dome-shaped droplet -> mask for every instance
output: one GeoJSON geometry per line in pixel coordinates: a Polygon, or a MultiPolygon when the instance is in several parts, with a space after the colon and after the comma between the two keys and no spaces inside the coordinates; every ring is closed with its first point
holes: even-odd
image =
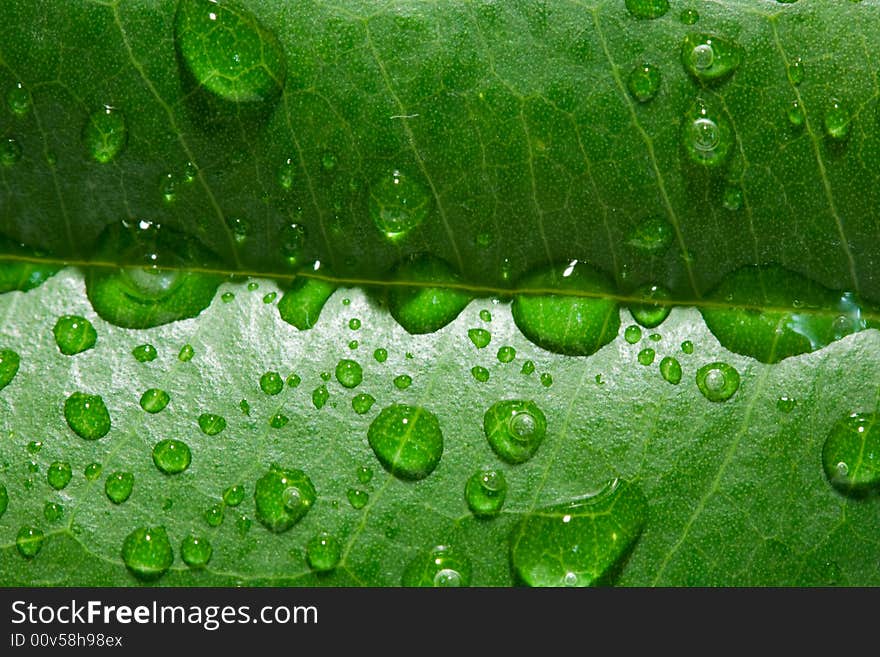
{"type": "Polygon", "coordinates": [[[722,112],[713,108],[706,100],[698,99],[690,108],[683,123],[683,143],[687,154],[692,161],[703,166],[717,166],[727,160],[734,141],[732,124],[722,112]]]}
{"type": "Polygon", "coordinates": [[[684,40],[681,49],[681,56],[682,62],[687,72],[701,82],[708,83],[722,80],[730,76],[740,66],[742,59],[742,50],[739,45],[730,40],[706,34],[690,34],[684,40]]]}
{"type": "Polygon", "coordinates": [[[505,400],[496,403],[485,412],[483,424],[484,432],[491,447],[500,458],[510,463],[522,463],[532,458],[546,437],[547,422],[543,412],[533,401],[519,400],[505,400]]]}
{"type": "Polygon", "coordinates": [[[709,401],[718,402],[726,401],[736,393],[740,384],[740,375],[734,367],[722,362],[713,362],[703,366],[696,372],[696,382],[699,390],[709,401]]]}
{"type": "Polygon", "coordinates": [[[635,17],[641,19],[655,19],[665,15],[670,9],[669,0],[625,0],[625,5],[630,14],[635,17]]]}
{"type": "Polygon", "coordinates": [[[648,63],[642,63],[631,71],[627,79],[627,87],[632,96],[640,103],[645,103],[653,99],[660,89],[661,77],[660,71],[658,67],[648,63]]]}
{"type": "Polygon", "coordinates": [[[395,285],[389,288],[388,297],[389,310],[396,321],[407,331],[412,334],[424,334],[433,332],[452,322],[461,312],[471,300],[471,296],[453,285],[459,282],[459,277],[445,261],[430,255],[420,254],[405,259],[396,266],[394,274],[395,285]],[[401,283],[413,283],[410,287],[401,283]]]}
{"type": "Polygon", "coordinates": [[[278,533],[288,530],[305,516],[317,500],[317,493],[311,480],[302,470],[273,467],[256,481],[254,496],[257,519],[271,531],[278,533]]]}
{"type": "Polygon", "coordinates": [[[343,386],[347,388],[354,388],[358,386],[363,379],[363,371],[361,365],[356,361],[348,359],[344,359],[339,361],[335,369],[335,375],[338,382],[343,386]]]}
{"type": "Polygon", "coordinates": [[[429,551],[419,554],[406,567],[401,582],[404,587],[465,587],[470,585],[471,575],[471,567],[470,560],[462,554],[448,546],[437,546],[429,551]]]}
{"type": "Polygon", "coordinates": [[[837,422],[831,429],[823,445],[822,456],[824,471],[829,481],[842,492],[859,496],[880,486],[880,415],[873,413],[855,413],[837,422]]]}
{"type": "Polygon", "coordinates": [[[661,285],[646,284],[633,291],[632,297],[641,301],[629,304],[630,313],[639,324],[647,328],[653,328],[661,324],[669,315],[672,309],[671,294],[668,289],[661,285]]]}
{"type": "Polygon", "coordinates": [[[66,487],[72,477],[72,467],[69,462],[61,461],[56,461],[51,464],[47,470],[47,480],[50,486],[56,490],[60,490],[66,487]]]}
{"type": "Polygon", "coordinates": [[[400,239],[422,223],[429,214],[431,207],[431,196],[421,182],[411,175],[395,169],[374,181],[370,186],[369,213],[376,226],[385,237],[392,241],[400,239]]]}
{"type": "Polygon", "coordinates": [[[140,398],[140,405],[143,410],[149,413],[157,413],[161,411],[167,406],[170,401],[170,396],[166,391],[156,388],[152,388],[145,391],[140,398]]]}
{"type": "Polygon", "coordinates": [[[132,574],[144,581],[153,581],[162,576],[170,567],[173,561],[173,550],[166,531],[164,527],[141,527],[131,532],[124,540],[121,552],[123,562],[132,574]]]}
{"type": "Polygon", "coordinates": [[[674,385],[678,385],[682,378],[682,369],[680,363],[676,358],[667,356],[662,359],[659,367],[662,377],[668,382],[674,385]]]}
{"type": "Polygon", "coordinates": [[[45,540],[45,536],[41,529],[28,526],[22,526],[16,536],[16,547],[20,555],[27,559],[32,559],[38,554],[42,547],[45,540]]]}
{"type": "Polygon", "coordinates": [[[209,540],[200,536],[189,535],[183,541],[181,545],[180,552],[182,560],[191,568],[196,569],[203,568],[210,560],[213,550],[209,540]]]}
{"type": "Polygon", "coordinates": [[[10,349],[0,349],[0,391],[9,385],[16,375],[20,366],[20,357],[18,353],[10,349]]]}
{"type": "Polygon", "coordinates": [[[134,481],[134,477],[132,473],[119,471],[113,473],[108,476],[105,482],[105,493],[110,501],[116,504],[120,504],[126,501],[130,496],[133,490],[134,481]]]}
{"type": "Polygon", "coordinates": [[[281,393],[284,387],[284,382],[280,374],[274,371],[268,371],[261,376],[259,382],[260,387],[263,392],[268,395],[273,396],[281,393]]]}
{"type": "Polygon", "coordinates": [[[62,354],[69,355],[74,355],[90,349],[95,345],[97,338],[97,333],[92,324],[86,318],[79,316],[64,315],[57,320],[53,329],[53,333],[58,347],[62,354]]]}
{"type": "Polygon", "coordinates": [[[502,509],[507,493],[507,483],[503,471],[492,469],[476,471],[468,480],[465,487],[465,499],[470,510],[476,517],[487,518],[497,516],[502,509]]]}
{"type": "Polygon", "coordinates": [[[0,165],[7,166],[11,166],[18,162],[22,156],[22,148],[16,139],[12,137],[6,137],[0,140],[0,165]]]}
{"type": "Polygon", "coordinates": [[[658,255],[668,250],[674,240],[675,234],[672,225],[662,217],[654,216],[646,219],[636,226],[629,234],[627,238],[627,244],[639,250],[652,255],[658,255]]]}
{"type": "Polygon", "coordinates": [[[104,164],[116,158],[123,149],[127,140],[127,127],[123,112],[116,108],[106,105],[91,114],[83,129],[82,136],[83,142],[88,153],[96,162],[104,164]]]}
{"type": "Polygon", "coordinates": [[[205,435],[212,436],[219,434],[226,428],[227,424],[225,418],[220,415],[212,413],[201,413],[197,420],[199,427],[205,435]]]}
{"type": "Polygon", "coordinates": [[[824,116],[824,125],[826,134],[832,139],[838,141],[843,141],[849,136],[851,124],[851,114],[848,107],[845,102],[839,99],[834,98],[830,100],[824,116]]]}
{"type": "Polygon", "coordinates": [[[64,416],[69,427],[78,435],[87,440],[96,440],[106,435],[111,427],[111,421],[109,413],[101,396],[79,392],[75,392],[66,399],[64,406],[64,416]]]}
{"type": "Polygon", "coordinates": [[[7,106],[12,114],[21,117],[27,114],[31,107],[32,101],[29,91],[24,87],[22,83],[17,83],[10,88],[6,96],[7,106]]]}
{"type": "Polygon", "coordinates": [[[443,437],[438,420],[434,414],[421,407],[399,404],[394,404],[383,409],[372,422],[368,430],[368,441],[376,456],[385,469],[399,478],[407,480],[418,480],[427,477],[439,464],[443,451],[443,437]]]}
{"type": "Polygon", "coordinates": [[[177,474],[186,470],[190,465],[192,458],[191,451],[188,445],[181,441],[174,439],[165,439],[158,442],[154,447],[152,453],[153,462],[160,471],[166,474],[177,474]]]}
{"type": "Polygon", "coordinates": [[[806,118],[805,113],[799,101],[794,99],[789,106],[786,114],[790,124],[796,128],[803,126],[806,118]]]}

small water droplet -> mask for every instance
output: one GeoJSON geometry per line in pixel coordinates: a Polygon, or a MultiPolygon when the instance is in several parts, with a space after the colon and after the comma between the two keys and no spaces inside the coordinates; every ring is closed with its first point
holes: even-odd
{"type": "Polygon", "coordinates": [[[329,392],[325,384],[315,389],[312,393],[312,402],[315,408],[319,410],[324,407],[329,399],[329,392]]]}
{"type": "Polygon", "coordinates": [[[11,113],[19,117],[26,115],[30,109],[32,103],[29,91],[19,82],[11,87],[6,96],[7,106],[11,113]]]}
{"type": "Polygon", "coordinates": [[[805,71],[804,65],[801,59],[797,58],[787,66],[787,75],[790,82],[796,86],[800,85],[804,79],[805,71]]]}
{"type": "Polygon", "coordinates": [[[279,412],[271,416],[269,420],[269,424],[271,428],[278,429],[282,428],[288,424],[290,420],[289,417],[284,414],[279,412]]]}
{"type": "Polygon", "coordinates": [[[874,413],[854,413],[834,424],[823,445],[822,458],[825,473],[830,483],[841,492],[856,496],[860,496],[880,486],[880,416],[874,413]]]}
{"type": "Polygon", "coordinates": [[[141,527],[128,534],[123,543],[121,553],[122,559],[127,568],[139,579],[146,581],[153,581],[162,576],[170,567],[173,561],[173,550],[164,527],[141,527]]]}
{"type": "Polygon", "coordinates": [[[94,481],[102,475],[103,468],[101,464],[96,462],[92,462],[85,467],[84,472],[84,476],[87,481],[94,481]]]}
{"type": "Polygon", "coordinates": [[[373,356],[376,361],[380,363],[384,363],[387,360],[388,354],[387,350],[383,348],[379,348],[374,351],[373,356]]]}
{"type": "Polygon", "coordinates": [[[152,456],[155,466],[162,472],[166,474],[177,474],[186,470],[190,465],[192,458],[191,451],[187,444],[181,441],[173,439],[163,439],[156,444],[152,451],[152,456]]]}
{"type": "Polygon", "coordinates": [[[208,539],[199,536],[189,535],[182,542],[180,550],[181,557],[185,564],[191,568],[196,569],[203,568],[209,562],[213,552],[212,547],[208,539]]]}
{"type": "Polygon", "coordinates": [[[551,387],[553,383],[553,376],[549,373],[541,373],[540,378],[541,384],[545,387],[551,387]]]}
{"type": "Polygon", "coordinates": [[[296,469],[284,469],[277,466],[273,467],[256,482],[254,496],[257,519],[271,531],[279,533],[290,529],[306,515],[317,499],[317,493],[310,479],[303,471],[296,469]]]}
{"type": "Polygon", "coordinates": [[[223,523],[224,515],[224,506],[221,504],[215,504],[207,509],[204,513],[205,522],[212,527],[216,527],[223,523]]]}
{"type": "Polygon", "coordinates": [[[448,546],[437,546],[429,551],[419,554],[406,567],[401,582],[404,587],[465,587],[470,585],[471,575],[471,565],[469,559],[448,546]]]}
{"type": "Polygon", "coordinates": [[[105,481],[105,493],[110,501],[117,505],[126,501],[130,496],[133,490],[134,480],[133,474],[129,472],[118,471],[109,475],[105,481]]]}
{"type": "Polygon", "coordinates": [[[43,510],[45,519],[49,522],[57,522],[63,515],[63,506],[57,503],[51,502],[46,502],[43,510]]]}
{"type": "Polygon", "coordinates": [[[182,362],[188,362],[193,358],[194,354],[194,349],[192,345],[186,344],[181,349],[178,355],[178,359],[182,362]]]}
{"type": "Polygon", "coordinates": [[[363,379],[363,371],[361,365],[355,361],[348,359],[344,359],[339,361],[335,369],[335,375],[338,382],[343,386],[350,389],[359,386],[363,379]]]}
{"type": "Polygon", "coordinates": [[[683,142],[686,152],[692,161],[703,166],[717,166],[726,160],[730,152],[734,140],[732,126],[727,118],[722,112],[715,109],[702,99],[698,99],[690,108],[683,124],[683,142]]]}
{"type": "Polygon", "coordinates": [[[225,429],[227,424],[225,418],[217,414],[209,413],[204,413],[199,415],[197,422],[201,430],[205,435],[212,436],[217,435],[225,429]]]}
{"type": "Polygon", "coordinates": [[[64,406],[64,416],[69,427],[78,435],[87,440],[96,440],[106,435],[111,427],[111,419],[103,400],[99,395],[93,395],[80,392],[75,392],[66,399],[64,406]]]}
{"type": "Polygon", "coordinates": [[[352,398],[352,408],[357,414],[362,415],[369,412],[375,402],[375,398],[371,395],[367,393],[361,393],[352,398]]]}
{"type": "Polygon", "coordinates": [[[47,480],[50,486],[56,490],[60,490],[66,487],[72,477],[72,468],[69,462],[56,461],[51,464],[47,470],[47,480]]]}
{"type": "Polygon", "coordinates": [[[851,123],[851,114],[846,104],[842,101],[833,97],[830,101],[824,117],[824,125],[826,133],[831,139],[838,141],[846,140],[849,135],[851,123]]]}
{"type": "Polygon", "coordinates": [[[362,509],[369,502],[369,494],[361,489],[349,488],[346,494],[348,500],[351,506],[356,510],[362,509]]]}
{"type": "Polygon", "coordinates": [[[58,318],[54,326],[53,332],[57,346],[62,354],[70,356],[89,350],[95,345],[97,338],[97,332],[89,320],[80,316],[65,315],[58,318]]]}
{"type": "Polygon", "coordinates": [[[132,354],[138,361],[143,363],[155,360],[158,356],[156,348],[150,344],[143,344],[137,346],[132,350],[132,354]]]}
{"type": "Polygon", "coordinates": [[[268,395],[276,395],[283,391],[284,386],[284,382],[279,373],[274,371],[268,371],[260,377],[259,384],[260,387],[263,392],[268,395]]]}
{"type": "Polygon", "coordinates": [[[428,215],[431,209],[431,197],[419,180],[396,169],[376,180],[370,187],[369,213],[376,226],[389,240],[396,241],[420,225],[428,215]]]}
{"type": "Polygon", "coordinates": [[[300,376],[295,373],[291,373],[287,378],[286,382],[289,388],[297,388],[300,384],[302,380],[300,376]]]}
{"type": "Polygon", "coordinates": [[[521,373],[525,375],[531,375],[535,370],[535,366],[534,362],[530,360],[526,360],[523,364],[521,369],[521,373]]]}
{"type": "Polygon", "coordinates": [[[482,518],[495,517],[501,512],[506,496],[508,487],[503,472],[493,469],[488,469],[475,472],[467,481],[465,489],[465,498],[469,508],[474,515],[482,518]]]}
{"type": "Polygon", "coordinates": [[[683,353],[688,354],[694,354],[694,346],[692,341],[686,340],[681,343],[681,349],[683,353]]]}
{"type": "Polygon", "coordinates": [[[226,489],[223,494],[223,500],[224,504],[231,507],[235,507],[239,505],[244,501],[245,494],[245,487],[239,483],[226,489]]]}
{"type": "Polygon", "coordinates": [[[439,464],[443,451],[443,437],[437,417],[425,408],[401,404],[392,404],[382,410],[372,422],[368,430],[368,441],[376,456],[384,468],[399,478],[407,480],[418,480],[427,477],[439,464]]]}
{"type": "Polygon", "coordinates": [[[682,11],[679,17],[680,22],[685,25],[692,25],[699,21],[699,14],[696,10],[688,8],[682,11]]]}
{"type": "Polygon", "coordinates": [[[734,73],[741,63],[742,59],[742,50],[739,45],[728,39],[706,34],[688,34],[683,42],[681,49],[681,58],[686,71],[701,82],[706,83],[716,82],[725,79],[734,73]]]}
{"type": "Polygon", "coordinates": [[[292,267],[296,267],[301,263],[306,241],[306,231],[303,225],[296,223],[291,223],[284,226],[279,237],[280,241],[282,257],[287,264],[292,267]]]}
{"type": "Polygon", "coordinates": [[[275,292],[270,292],[265,295],[262,300],[264,304],[272,304],[275,300],[277,297],[277,293],[275,292]]]}
{"type": "Polygon", "coordinates": [[[625,340],[630,344],[636,344],[641,340],[642,336],[642,332],[640,327],[636,325],[631,325],[626,328],[624,334],[625,340]]]}
{"type": "Polygon", "coordinates": [[[97,163],[107,163],[116,158],[123,149],[127,140],[127,128],[124,115],[120,110],[108,105],[106,105],[91,114],[83,129],[82,138],[88,153],[97,163]]]}
{"type": "Polygon", "coordinates": [[[235,294],[231,292],[224,292],[221,296],[221,301],[226,304],[231,303],[235,298],[235,294]]]}
{"type": "Polygon", "coordinates": [[[661,80],[661,74],[658,67],[648,63],[643,63],[631,71],[627,79],[627,87],[632,96],[640,103],[646,103],[653,99],[657,94],[660,88],[661,80]]]}
{"type": "Polygon", "coordinates": [[[472,328],[468,330],[468,336],[471,342],[479,349],[485,348],[491,342],[491,335],[489,331],[481,328],[472,328]]]}
{"type": "Polygon", "coordinates": [[[630,311],[636,321],[644,327],[653,328],[661,324],[669,315],[671,311],[671,295],[667,288],[659,285],[648,284],[635,289],[632,294],[633,298],[641,299],[640,302],[628,304],[630,311]]]}
{"type": "Polygon", "coordinates": [[[7,166],[12,166],[20,160],[22,155],[22,150],[17,140],[11,137],[7,137],[0,140],[0,164],[7,166]]]}
{"type": "Polygon", "coordinates": [[[317,572],[329,572],[336,568],[341,558],[342,548],[341,542],[328,532],[321,532],[310,539],[306,546],[306,557],[310,567],[317,572]]]}
{"type": "Polygon", "coordinates": [[[659,369],[663,378],[669,383],[674,385],[678,385],[682,378],[682,369],[678,360],[673,357],[666,356],[661,360],[659,369]]]}
{"type": "Polygon", "coordinates": [[[740,382],[740,376],[737,370],[728,364],[721,362],[713,362],[703,366],[697,371],[696,378],[698,389],[709,400],[715,402],[723,402],[733,396],[739,388],[740,382]]]}
{"type": "Polygon", "coordinates": [[[502,363],[510,363],[515,359],[516,355],[516,349],[511,346],[503,346],[498,349],[497,355],[497,359],[502,363]]]}
{"type": "Polygon", "coordinates": [[[779,411],[786,414],[792,412],[796,406],[797,403],[795,399],[786,395],[783,395],[777,400],[776,407],[779,411]]]}
{"type": "Polygon", "coordinates": [[[801,127],[805,122],[805,113],[798,100],[793,100],[789,106],[787,112],[787,117],[791,125],[795,127],[801,127]]]}
{"type": "Polygon", "coordinates": [[[404,390],[410,387],[412,383],[412,377],[406,374],[402,374],[397,376],[393,380],[394,386],[400,390],[404,390]]]}
{"type": "Polygon", "coordinates": [[[152,413],[156,413],[160,412],[167,406],[170,401],[170,396],[162,389],[152,388],[145,391],[140,398],[140,405],[145,412],[152,413]]]}
{"type": "Polygon", "coordinates": [[[485,309],[479,310],[479,316],[481,320],[486,323],[490,323],[492,321],[492,317],[491,312],[485,309]]]}
{"type": "Polygon", "coordinates": [[[471,368],[471,373],[474,379],[479,382],[484,383],[488,381],[490,377],[490,373],[488,369],[482,366],[475,366],[471,368]]]}
{"type": "Polygon", "coordinates": [[[278,183],[283,190],[291,190],[296,174],[296,161],[292,158],[286,158],[279,167],[277,174],[278,183]]]}
{"type": "Polygon", "coordinates": [[[651,348],[645,348],[640,351],[637,356],[638,362],[642,365],[647,366],[651,365],[654,361],[656,354],[655,350],[651,348]]]}
{"type": "Polygon", "coordinates": [[[188,184],[194,181],[198,174],[198,168],[194,162],[187,161],[184,166],[182,176],[183,181],[188,184]]]}
{"type": "Polygon", "coordinates": [[[485,412],[483,425],[485,434],[490,445],[499,457],[510,463],[522,463],[533,457],[546,436],[546,416],[534,402],[521,400],[504,400],[496,403],[485,412]]]}
{"type": "Polygon", "coordinates": [[[669,10],[670,6],[668,0],[625,0],[625,5],[630,14],[636,18],[643,19],[656,19],[666,14],[669,10]]]}
{"type": "Polygon", "coordinates": [[[373,476],[373,470],[367,466],[363,465],[358,467],[357,472],[357,477],[360,482],[364,484],[368,483],[372,480],[373,476]]]}
{"type": "Polygon", "coordinates": [[[742,188],[737,185],[730,184],[726,187],[723,194],[723,204],[724,208],[730,211],[736,211],[742,208],[744,201],[744,194],[742,188]]]}
{"type": "Polygon", "coordinates": [[[242,245],[247,241],[251,234],[251,226],[247,219],[239,216],[226,216],[225,220],[234,240],[238,245],[242,245]]]}
{"type": "Polygon", "coordinates": [[[21,556],[27,559],[32,559],[38,554],[42,547],[45,539],[43,532],[38,528],[27,526],[21,527],[16,536],[16,546],[18,551],[21,556]]]}

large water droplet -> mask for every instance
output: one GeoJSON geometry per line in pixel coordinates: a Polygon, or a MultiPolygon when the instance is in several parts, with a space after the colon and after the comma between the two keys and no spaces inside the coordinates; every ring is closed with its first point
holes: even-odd
{"type": "Polygon", "coordinates": [[[546,417],[540,408],[532,401],[518,400],[504,400],[496,403],[488,409],[484,415],[483,428],[490,445],[498,456],[509,463],[523,463],[534,456],[546,436],[546,417]]]}
{"type": "Polygon", "coordinates": [[[647,328],[653,328],[661,324],[669,315],[671,311],[671,294],[668,289],[661,285],[646,284],[633,291],[632,296],[643,301],[629,304],[629,309],[635,320],[641,325],[647,328]]]}
{"type": "Polygon", "coordinates": [[[27,559],[32,559],[38,554],[42,547],[45,539],[44,533],[38,528],[27,526],[22,526],[16,536],[16,547],[21,556],[27,559]]]}
{"type": "Polygon", "coordinates": [[[106,105],[91,114],[83,129],[82,136],[83,142],[88,153],[96,162],[107,163],[114,159],[123,149],[127,140],[127,128],[124,115],[119,109],[106,105]]]}
{"type": "Polygon", "coordinates": [[[691,160],[696,163],[705,166],[717,166],[723,163],[729,155],[734,141],[732,125],[722,111],[715,108],[703,99],[698,99],[687,112],[683,125],[682,137],[685,150],[691,160]]]}
{"type": "Polygon", "coordinates": [[[329,572],[335,569],[341,558],[342,548],[340,541],[328,532],[321,532],[310,539],[306,546],[306,554],[307,560],[311,568],[318,572],[329,572]]]}
{"type": "Polygon", "coordinates": [[[256,518],[271,531],[279,533],[290,529],[306,515],[317,499],[317,493],[311,480],[303,471],[296,469],[286,469],[273,465],[269,471],[256,481],[254,494],[256,518]]]}
{"type": "Polygon", "coordinates": [[[0,391],[12,382],[20,367],[20,357],[18,353],[10,349],[0,349],[0,391]]]}
{"type": "Polygon", "coordinates": [[[361,393],[352,398],[352,407],[355,412],[360,415],[368,413],[374,404],[376,399],[371,395],[367,393],[361,393]]]}
{"type": "Polygon", "coordinates": [[[326,302],[336,289],[335,285],[327,281],[313,278],[297,277],[277,305],[281,318],[286,322],[301,330],[310,329],[315,325],[326,302]]]}
{"type": "Polygon", "coordinates": [[[131,573],[143,581],[154,581],[163,575],[170,567],[173,561],[173,551],[165,527],[143,527],[133,530],[124,540],[121,552],[122,560],[131,573]]]}
{"type": "Polygon", "coordinates": [[[126,501],[130,496],[133,490],[134,481],[134,477],[132,473],[119,471],[113,473],[108,476],[105,482],[105,493],[110,501],[116,504],[120,504],[126,501]]]}
{"type": "Polygon", "coordinates": [[[261,376],[259,382],[260,388],[265,394],[273,396],[279,394],[284,389],[284,381],[278,372],[272,371],[268,371],[261,376]]]}
{"type": "Polygon", "coordinates": [[[728,364],[721,362],[713,362],[703,366],[696,372],[696,381],[699,391],[709,400],[715,402],[723,402],[733,396],[739,388],[740,382],[740,376],[737,370],[728,364]]]}
{"type": "Polygon", "coordinates": [[[377,228],[390,240],[398,240],[422,223],[429,214],[431,207],[431,196],[419,180],[396,169],[379,178],[370,186],[369,213],[377,228]]]}
{"type": "Polygon", "coordinates": [[[473,344],[479,349],[487,347],[491,341],[491,333],[485,329],[479,328],[473,328],[468,330],[468,337],[473,344]]]}
{"type": "Polygon", "coordinates": [[[510,535],[510,551],[512,568],[520,580],[531,586],[588,586],[607,582],[622,563],[640,536],[647,514],[647,503],[640,489],[634,484],[621,480],[614,480],[598,493],[542,508],[527,514],[516,526],[510,535]]]}
{"type": "Polygon", "coordinates": [[[69,355],[74,355],[90,349],[95,345],[97,338],[97,333],[92,324],[85,317],[66,315],[58,319],[53,329],[53,333],[58,347],[62,354],[69,355]]]}
{"type": "Polygon", "coordinates": [[[51,464],[47,470],[47,480],[50,486],[56,490],[60,490],[66,487],[72,477],[72,467],[69,462],[56,461],[51,464]]]}
{"type": "Polygon", "coordinates": [[[645,63],[638,66],[631,71],[627,79],[627,87],[632,96],[640,103],[645,103],[653,99],[657,94],[659,90],[661,82],[661,74],[659,68],[649,63],[645,63]]]}
{"type": "Polygon", "coordinates": [[[291,223],[284,226],[281,231],[279,238],[281,255],[286,264],[292,267],[296,267],[301,264],[303,256],[306,240],[306,231],[303,225],[296,223],[291,223]]]}
{"type": "Polygon", "coordinates": [[[166,474],[177,474],[186,470],[190,465],[192,458],[191,451],[187,444],[181,441],[173,439],[163,439],[154,446],[152,453],[153,462],[160,471],[166,474]]]}
{"type": "Polygon", "coordinates": [[[708,83],[722,80],[730,76],[740,66],[742,59],[742,50],[739,45],[730,40],[706,34],[690,34],[684,39],[681,49],[681,56],[682,62],[687,72],[701,82],[708,83]]]}
{"type": "Polygon", "coordinates": [[[664,380],[674,385],[678,385],[682,378],[682,369],[680,363],[676,358],[667,356],[661,360],[659,369],[664,380]]]}
{"type": "Polygon", "coordinates": [[[775,265],[744,267],[727,276],[707,298],[715,302],[700,309],[708,327],[722,345],[731,351],[752,357],[764,363],[775,363],[789,357],[821,348],[844,336],[874,326],[865,316],[861,303],[853,294],[846,292],[834,292],[796,273],[775,265]]]}
{"type": "Polygon", "coordinates": [[[217,414],[209,413],[204,413],[199,415],[197,422],[202,432],[209,436],[217,435],[225,429],[227,424],[225,418],[217,414]]]}
{"type": "Polygon", "coordinates": [[[500,513],[506,497],[508,485],[502,470],[488,469],[475,472],[467,481],[465,489],[465,497],[468,507],[475,516],[483,518],[495,517],[500,513]]]}
{"type": "Polygon", "coordinates": [[[209,562],[213,551],[212,547],[208,539],[197,536],[189,535],[183,541],[181,545],[180,552],[182,560],[190,567],[195,569],[202,568],[209,562]]]}
{"type": "Polygon", "coordinates": [[[641,19],[653,19],[658,18],[666,14],[669,10],[670,6],[668,0],[625,0],[625,5],[630,14],[635,17],[641,19]]]}
{"type": "Polygon", "coordinates": [[[383,409],[372,422],[368,430],[368,441],[376,456],[385,469],[397,477],[407,480],[418,480],[427,477],[439,464],[443,451],[443,438],[439,423],[435,415],[424,408],[401,404],[394,404],[383,409]]]}
{"type": "Polygon", "coordinates": [[[69,427],[79,436],[88,440],[96,440],[106,435],[111,427],[111,421],[109,413],[101,396],[79,392],[75,392],[66,399],[64,406],[64,416],[69,427]]]}
{"type": "Polygon", "coordinates": [[[454,286],[459,282],[458,276],[446,262],[430,255],[422,254],[405,259],[396,266],[393,277],[397,283],[415,283],[411,286],[395,284],[389,288],[388,301],[390,311],[395,320],[411,334],[424,334],[433,332],[452,322],[466,306],[472,297],[454,286]]]}
{"type": "Polygon", "coordinates": [[[469,586],[471,578],[471,568],[470,559],[448,546],[437,546],[432,549],[417,556],[408,564],[403,574],[401,582],[404,587],[462,587],[469,586]]]}
{"type": "Polygon", "coordinates": [[[155,347],[150,344],[144,344],[136,346],[132,351],[132,354],[137,361],[142,363],[151,362],[158,357],[158,353],[155,347]]]}
{"type": "Polygon", "coordinates": [[[152,413],[157,413],[161,411],[167,406],[170,401],[170,396],[162,389],[152,388],[145,391],[140,398],[140,405],[145,412],[152,413]]]}
{"type": "Polygon", "coordinates": [[[363,379],[363,371],[361,365],[355,361],[348,359],[344,359],[339,361],[335,369],[335,375],[338,382],[343,386],[350,389],[359,386],[363,379]]]}
{"type": "Polygon", "coordinates": [[[5,259],[0,259],[0,294],[14,290],[27,291],[37,287],[60,270],[60,266],[34,261],[41,253],[0,236],[0,254],[8,256],[19,256],[19,258],[5,259]]]}
{"type": "Polygon", "coordinates": [[[829,433],[823,447],[822,456],[824,471],[833,486],[845,493],[860,496],[873,489],[880,487],[880,431],[879,416],[874,413],[855,413],[835,423],[829,433]]]}
{"type": "Polygon", "coordinates": [[[179,4],[175,22],[175,41],[181,62],[198,87],[223,100],[235,103],[261,104],[277,98],[282,91],[286,75],[285,57],[281,46],[274,35],[267,29],[242,4],[209,0],[187,0],[179,4]]]}
{"type": "Polygon", "coordinates": [[[569,355],[590,355],[617,336],[620,322],[618,304],[613,299],[614,288],[606,276],[588,265],[574,260],[563,265],[541,269],[527,276],[519,282],[518,288],[523,291],[515,296],[512,306],[514,322],[529,340],[549,351],[569,355]],[[528,294],[528,290],[536,290],[535,294],[528,294]],[[570,290],[571,295],[562,294],[570,290]]]}

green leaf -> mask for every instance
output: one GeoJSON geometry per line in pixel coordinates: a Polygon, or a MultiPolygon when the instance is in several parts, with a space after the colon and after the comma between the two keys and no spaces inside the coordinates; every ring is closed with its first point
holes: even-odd
{"type": "Polygon", "coordinates": [[[877,3],[731,1],[699,5],[699,15],[658,0],[386,2],[169,1],[110,3],[13,0],[0,6],[0,233],[0,580],[11,585],[771,585],[880,584],[877,454],[880,357],[877,84],[880,13],[877,3]]]}

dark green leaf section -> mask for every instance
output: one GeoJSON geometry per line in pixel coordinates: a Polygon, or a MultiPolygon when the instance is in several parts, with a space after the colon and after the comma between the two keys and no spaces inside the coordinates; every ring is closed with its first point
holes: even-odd
{"type": "Polygon", "coordinates": [[[878,205],[877,54],[880,50],[880,9],[875,1],[781,3],[746,0],[707,4],[685,22],[663,2],[498,2],[394,0],[379,7],[369,1],[279,3],[275,0],[221,3],[138,0],[122,3],[4,2],[0,14],[0,95],[9,100],[0,115],[6,154],[0,167],[2,233],[65,258],[96,258],[95,241],[107,225],[123,220],[166,223],[202,241],[228,268],[278,272],[319,260],[346,278],[384,280],[403,255],[425,251],[448,262],[471,285],[510,286],[535,267],[568,259],[584,260],[629,285],[664,284],[677,300],[692,299],[744,265],[778,262],[832,289],[849,289],[877,302],[880,295],[875,249],[878,205]],[[670,251],[645,259],[622,246],[633,229],[653,215],[668,220],[675,237],[670,251]],[[630,71],[649,63],[663,82],[646,104],[626,88],[630,71]],[[97,130],[93,117],[121,117],[97,130]],[[697,126],[694,108],[709,108],[697,126]],[[286,235],[296,225],[296,244],[286,235]]]}

